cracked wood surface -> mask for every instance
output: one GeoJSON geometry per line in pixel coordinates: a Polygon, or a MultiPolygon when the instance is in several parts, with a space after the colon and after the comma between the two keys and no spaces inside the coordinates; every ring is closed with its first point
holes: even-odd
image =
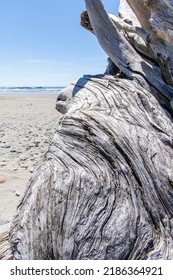
{"type": "Polygon", "coordinates": [[[172,204],[173,192],[173,175],[172,171],[173,163],[173,124],[169,116],[162,108],[151,92],[147,91],[134,81],[116,78],[112,76],[85,76],[76,83],[63,90],[58,98],[57,107],[66,112],[59,125],[50,147],[48,151],[29,182],[27,190],[11,228],[10,239],[15,259],[173,259],[173,208],[172,204]]]}
{"type": "MultiPolygon", "coordinates": [[[[144,39],[143,52],[145,53],[149,43],[153,52],[165,48],[167,57],[163,51],[156,66],[150,59],[153,54],[145,60],[143,56],[133,47],[137,45],[140,50],[140,41],[130,44],[126,37],[120,31],[107,14],[100,0],[85,0],[89,18],[86,22],[87,28],[95,34],[100,44],[111,59],[109,66],[114,75],[85,76],[61,91],[58,97],[56,108],[65,115],[57,126],[57,131],[47,152],[30,179],[25,195],[19,207],[10,231],[10,242],[14,259],[147,259],[173,259],[173,148],[173,126],[172,117],[164,107],[167,101],[173,104],[172,96],[173,88],[162,79],[171,80],[172,47],[170,42],[159,41],[158,49],[154,48],[157,35],[150,23],[156,1],[132,0],[127,1],[138,19],[140,28],[133,30],[144,31],[144,36],[138,33],[138,38],[144,39]],[[121,78],[115,77],[118,68],[121,72],[121,78]],[[150,32],[149,37],[145,41],[145,33],[150,32]],[[163,77],[163,70],[167,71],[163,77]],[[113,63],[118,67],[114,69],[113,63]]],[[[131,34],[129,26],[125,25],[127,35],[131,34]]],[[[171,5],[171,1],[164,0],[164,5],[171,5]]]]}

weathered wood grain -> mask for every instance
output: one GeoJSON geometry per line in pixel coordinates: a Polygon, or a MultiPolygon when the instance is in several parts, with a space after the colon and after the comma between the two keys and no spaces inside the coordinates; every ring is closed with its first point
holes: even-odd
{"type": "Polygon", "coordinates": [[[141,25],[143,27],[148,30],[150,30],[151,29],[150,24],[151,11],[150,10],[146,5],[145,2],[147,1],[143,0],[124,0],[122,1],[126,1],[132,9],[137,18],[141,25]]]}
{"type": "MultiPolygon", "coordinates": [[[[85,76],[61,91],[57,99],[56,108],[64,114],[49,149],[33,174],[29,182],[24,196],[10,230],[10,243],[14,259],[125,259],[129,260],[162,259],[173,259],[173,124],[172,113],[167,103],[173,104],[172,69],[172,48],[171,41],[164,38],[154,31],[153,26],[150,21],[155,11],[158,16],[153,24],[159,19],[160,12],[172,15],[172,1],[166,0],[162,1],[126,0],[135,14],[138,28],[129,26],[116,18],[114,23],[107,14],[100,0],[85,0],[87,10],[89,17],[82,19],[86,28],[95,34],[100,44],[110,58],[108,70],[112,75],[85,76]],[[131,37],[132,32],[137,31],[138,37],[143,40],[143,51],[141,47],[142,43],[131,37]],[[152,51],[145,60],[143,54],[147,52],[147,46],[152,51]],[[167,10],[162,9],[166,4],[167,10]],[[124,29],[125,34],[119,30],[124,29]]],[[[121,8],[127,4],[122,0],[121,8]]]]}
{"type": "MultiPolygon", "coordinates": [[[[97,38],[101,46],[110,58],[119,69],[130,79],[138,79],[142,86],[148,88],[148,83],[164,96],[170,103],[171,108],[171,102],[173,98],[173,88],[164,82],[160,71],[153,71],[153,65],[143,59],[123,36],[118,30],[106,12],[102,3],[100,0],[96,2],[93,0],[85,0],[87,10],[93,31],[97,38]]],[[[169,80],[173,80],[170,77],[170,71],[168,72],[169,80]]]]}
{"type": "Polygon", "coordinates": [[[11,245],[15,259],[173,259],[173,175],[172,171],[173,163],[173,126],[172,119],[162,108],[151,92],[145,90],[137,82],[125,79],[114,78],[113,76],[85,76],[76,83],[72,85],[71,100],[67,88],[68,97],[65,101],[65,89],[62,95],[62,101],[58,98],[66,112],[59,126],[48,151],[29,182],[27,190],[12,226],[10,234],[11,245]]]}
{"type": "MultiPolygon", "coordinates": [[[[154,0],[150,1],[139,0],[141,1],[135,0],[121,0],[124,4],[122,5],[126,5],[126,1],[128,3],[137,17],[141,25],[145,30],[144,36],[147,38],[143,38],[147,45],[149,54],[152,51],[154,59],[158,62],[163,78],[167,84],[173,86],[173,30],[172,26],[173,18],[173,5],[172,1],[166,0],[162,1],[154,0]],[[145,34],[148,33],[147,37],[145,34]]],[[[130,13],[130,17],[131,17],[133,21],[133,13],[130,13]]]]}
{"type": "Polygon", "coordinates": [[[9,238],[9,234],[10,224],[6,224],[0,227],[0,260],[7,260],[12,259],[12,253],[10,247],[9,238]]]}

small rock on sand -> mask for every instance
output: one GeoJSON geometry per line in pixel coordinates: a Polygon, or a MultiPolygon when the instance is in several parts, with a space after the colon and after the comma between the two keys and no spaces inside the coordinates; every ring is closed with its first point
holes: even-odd
{"type": "Polygon", "coordinates": [[[34,169],[34,167],[31,167],[29,170],[30,173],[33,173],[34,169]]]}
{"type": "Polygon", "coordinates": [[[20,195],[20,192],[18,191],[16,191],[14,192],[17,197],[21,196],[20,195]]]}
{"type": "Polygon", "coordinates": [[[7,163],[5,162],[0,162],[0,167],[3,167],[7,165],[7,163]]]}
{"type": "Polygon", "coordinates": [[[9,148],[12,147],[8,144],[0,144],[0,148],[9,148]]]}
{"type": "Polygon", "coordinates": [[[6,178],[1,176],[0,177],[0,184],[5,183],[6,182],[6,178]]]}

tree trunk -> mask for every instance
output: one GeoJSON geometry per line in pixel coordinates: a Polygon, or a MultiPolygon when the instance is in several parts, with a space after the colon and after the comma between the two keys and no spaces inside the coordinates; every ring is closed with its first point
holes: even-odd
{"type": "MultiPolygon", "coordinates": [[[[169,58],[170,64],[165,67],[165,60],[157,60],[154,44],[144,40],[144,33],[156,40],[157,36],[147,20],[151,17],[149,5],[146,14],[140,21],[140,11],[137,3],[145,1],[127,1],[136,13],[135,23],[139,21],[138,27],[130,25],[126,29],[127,22],[107,15],[100,0],[85,0],[88,18],[83,13],[82,24],[96,35],[100,44],[109,56],[111,61],[105,75],[85,76],[62,91],[58,97],[57,104],[57,109],[64,113],[48,151],[30,179],[24,196],[10,230],[10,240],[14,259],[153,259],[173,259],[173,139],[172,104],[173,92],[172,84],[168,80],[168,73],[172,77],[171,63],[171,42],[166,41],[166,45],[170,44],[169,58]],[[150,49],[150,54],[146,57],[143,51],[139,52],[136,47],[137,42],[136,38],[132,41],[132,33],[143,42],[144,50],[150,49]],[[168,71],[163,76],[163,67],[168,71]],[[113,75],[108,75],[110,68],[113,75]],[[115,72],[111,69],[115,64],[115,72]],[[127,30],[122,32],[123,27],[127,30]]],[[[159,41],[163,48],[163,38],[158,37],[159,41]]],[[[164,4],[171,5],[170,1],[163,0],[164,4]]],[[[126,4],[124,0],[120,4],[126,4]]],[[[123,10],[120,17],[123,18],[123,10]]]]}

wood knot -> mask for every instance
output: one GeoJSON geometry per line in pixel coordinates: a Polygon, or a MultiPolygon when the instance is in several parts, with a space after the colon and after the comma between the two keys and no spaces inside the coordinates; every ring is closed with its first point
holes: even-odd
{"type": "Polygon", "coordinates": [[[132,20],[128,19],[123,19],[124,22],[130,25],[134,25],[133,24],[132,20]]]}
{"type": "Polygon", "coordinates": [[[88,14],[88,13],[86,10],[82,12],[81,15],[81,23],[80,21],[81,26],[82,26],[88,30],[92,32],[93,32],[93,28],[92,28],[88,14]]]}
{"type": "Polygon", "coordinates": [[[158,1],[154,0],[145,0],[145,5],[151,9],[152,9],[158,4],[156,2],[158,1]]]}

